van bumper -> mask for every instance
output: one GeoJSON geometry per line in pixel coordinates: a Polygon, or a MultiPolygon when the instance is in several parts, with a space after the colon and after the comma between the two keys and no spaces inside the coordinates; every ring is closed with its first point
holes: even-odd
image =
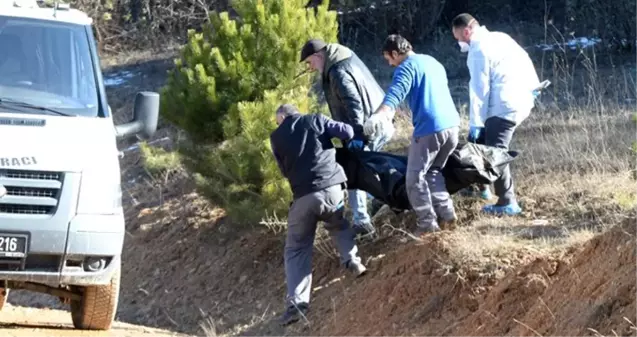
{"type": "MultiPolygon", "coordinates": [[[[37,283],[56,287],[60,285],[75,285],[79,286],[104,285],[109,283],[113,274],[121,265],[121,256],[125,232],[123,214],[116,215],[77,215],[69,223],[64,252],[55,252],[43,242],[39,249],[29,251],[26,258],[22,260],[18,271],[14,265],[6,269],[3,264],[0,268],[0,280],[37,283]]],[[[42,237],[38,232],[31,230],[31,237],[42,237]]],[[[54,241],[48,244],[55,245],[54,241]]]]}

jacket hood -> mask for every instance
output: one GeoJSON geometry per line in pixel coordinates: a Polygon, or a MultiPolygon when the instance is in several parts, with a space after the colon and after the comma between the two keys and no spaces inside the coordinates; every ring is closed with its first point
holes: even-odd
{"type": "Polygon", "coordinates": [[[339,44],[328,44],[326,47],[326,51],[324,69],[324,73],[327,73],[333,65],[352,56],[353,52],[348,48],[339,44]]]}

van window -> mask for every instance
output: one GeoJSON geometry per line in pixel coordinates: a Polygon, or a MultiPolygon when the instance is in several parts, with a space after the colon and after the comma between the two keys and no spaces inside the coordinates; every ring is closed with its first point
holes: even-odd
{"type": "Polygon", "coordinates": [[[94,68],[92,63],[87,32],[84,26],[59,22],[0,16],[0,99],[5,98],[21,101],[77,115],[96,116],[98,111],[98,99],[94,68]]]}

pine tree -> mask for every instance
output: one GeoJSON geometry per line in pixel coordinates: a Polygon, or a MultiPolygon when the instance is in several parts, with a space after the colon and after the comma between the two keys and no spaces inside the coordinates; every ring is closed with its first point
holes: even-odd
{"type": "Polygon", "coordinates": [[[314,9],[305,9],[306,0],[236,0],[231,4],[239,16],[234,20],[226,12],[210,14],[210,24],[204,27],[200,34],[190,30],[188,41],[175,65],[162,92],[162,116],[186,132],[191,143],[180,148],[183,161],[196,175],[198,184],[210,199],[222,206],[238,220],[254,221],[269,211],[280,215],[286,211],[291,198],[289,187],[279,172],[270,150],[269,135],[276,127],[273,113],[281,103],[294,103],[304,112],[319,112],[319,107],[315,96],[310,91],[312,78],[308,76],[296,76],[304,70],[304,64],[298,61],[302,46],[309,38],[320,38],[328,42],[336,42],[338,29],[336,13],[328,10],[329,0],[314,9]]]}

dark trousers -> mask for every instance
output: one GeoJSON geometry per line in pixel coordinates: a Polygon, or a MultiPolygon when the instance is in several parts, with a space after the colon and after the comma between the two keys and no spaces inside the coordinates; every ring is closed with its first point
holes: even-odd
{"type": "Polygon", "coordinates": [[[323,222],[326,229],[329,233],[339,253],[340,260],[343,265],[352,260],[358,264],[361,260],[358,254],[358,249],[354,241],[355,235],[348,221],[343,217],[344,201],[344,192],[341,185],[335,185],[320,191],[303,196],[292,203],[288,216],[288,226],[284,254],[284,260],[287,288],[287,300],[289,304],[309,304],[312,286],[312,269],[313,247],[318,221],[323,222]]]}
{"type": "MultiPolygon", "coordinates": [[[[485,127],[479,138],[476,141],[476,143],[506,149],[508,149],[516,127],[515,123],[498,117],[491,117],[485,121],[485,127]]],[[[502,175],[493,183],[495,192],[498,197],[497,205],[504,206],[516,202],[513,179],[512,178],[509,165],[506,165],[502,172],[502,175]]],[[[486,190],[489,185],[482,185],[479,190],[486,190]]]]}

